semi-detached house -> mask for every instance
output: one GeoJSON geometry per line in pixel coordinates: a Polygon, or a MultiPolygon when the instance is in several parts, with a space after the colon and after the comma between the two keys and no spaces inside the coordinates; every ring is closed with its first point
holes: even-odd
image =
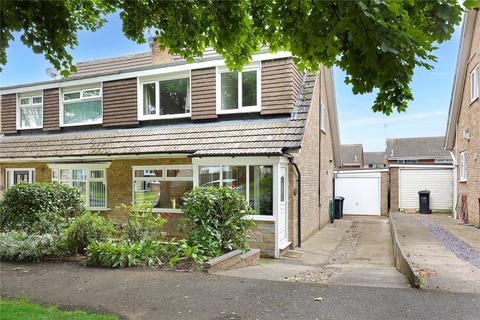
{"type": "Polygon", "coordinates": [[[206,51],[204,57],[191,63],[160,50],[155,44],[152,51],[129,56],[79,63],[75,74],[63,79],[1,88],[0,166],[2,190],[20,181],[55,182],[69,184],[81,190],[90,209],[111,216],[118,222],[125,219],[118,205],[150,200],[156,212],[168,218],[167,231],[174,235],[178,232],[176,224],[182,215],[181,208],[183,195],[195,186],[228,185],[242,193],[255,211],[256,226],[251,238],[251,247],[260,248],[264,255],[277,257],[284,248],[296,246],[329,222],[329,202],[333,196],[332,183],[334,167],[340,164],[338,128],[332,70],[322,66],[317,74],[303,74],[295,67],[290,53],[282,52],[271,54],[266,49],[254,55],[252,61],[240,72],[230,72],[219,55],[206,51]]]}

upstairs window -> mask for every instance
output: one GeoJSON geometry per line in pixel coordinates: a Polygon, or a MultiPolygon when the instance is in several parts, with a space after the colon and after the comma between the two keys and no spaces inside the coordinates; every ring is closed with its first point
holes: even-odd
{"type": "Polygon", "coordinates": [[[63,92],[63,111],[62,118],[64,126],[96,124],[102,123],[102,90],[98,87],[90,88],[78,90],[66,91],[63,92]]]}
{"type": "Polygon", "coordinates": [[[175,78],[156,81],[151,81],[142,83],[142,106],[140,116],[139,118],[144,120],[160,118],[167,118],[186,117],[190,116],[190,82],[189,78],[175,78]]]}
{"type": "Polygon", "coordinates": [[[33,94],[25,94],[19,95],[18,100],[18,104],[17,129],[31,129],[42,128],[43,124],[43,96],[41,92],[33,94]]]}
{"type": "Polygon", "coordinates": [[[226,113],[251,112],[260,111],[260,92],[259,69],[258,67],[246,67],[243,72],[232,72],[225,68],[217,68],[217,113],[226,113]]]}
{"type": "Polygon", "coordinates": [[[470,102],[472,102],[478,98],[479,96],[479,66],[477,65],[472,71],[470,74],[470,102]]]}

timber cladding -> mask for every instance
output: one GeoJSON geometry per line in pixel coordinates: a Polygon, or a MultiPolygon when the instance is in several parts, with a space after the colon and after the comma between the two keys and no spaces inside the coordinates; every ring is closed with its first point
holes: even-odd
{"type": "Polygon", "coordinates": [[[194,120],[209,119],[213,119],[217,118],[216,109],[216,68],[206,68],[204,69],[197,69],[191,70],[191,102],[192,114],[191,118],[194,120]]]}
{"type": "Polygon", "coordinates": [[[17,131],[16,128],[16,94],[1,95],[1,133],[14,133],[17,131]]]}
{"type": "Polygon", "coordinates": [[[138,124],[137,113],[137,78],[131,78],[129,79],[125,79],[113,81],[103,82],[103,126],[107,127],[111,126],[132,125],[138,124]]]}
{"type": "Polygon", "coordinates": [[[302,75],[295,66],[291,58],[262,61],[261,68],[262,104],[262,114],[285,114],[290,113],[296,101],[302,82],[302,75]]]}
{"type": "Polygon", "coordinates": [[[60,97],[59,89],[55,88],[56,89],[47,89],[43,91],[43,131],[56,130],[60,130],[59,119],[59,101],[60,97]]]}

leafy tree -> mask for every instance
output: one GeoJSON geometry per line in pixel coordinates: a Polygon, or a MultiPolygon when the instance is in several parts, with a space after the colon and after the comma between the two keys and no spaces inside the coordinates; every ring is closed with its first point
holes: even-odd
{"type": "MultiPolygon", "coordinates": [[[[102,14],[118,10],[123,23],[123,31],[127,37],[140,43],[145,42],[145,31],[153,30],[158,38],[160,47],[191,61],[202,54],[203,48],[212,47],[225,58],[228,67],[239,71],[261,47],[268,44],[271,51],[285,50],[292,52],[296,63],[302,70],[316,71],[320,63],[330,66],[336,65],[347,73],[345,82],[352,85],[354,93],[364,93],[379,89],[372,110],[390,114],[393,110],[404,111],[413,96],[409,86],[415,66],[430,69],[436,59],[432,52],[436,49],[435,45],[449,39],[461,18],[462,8],[457,0],[434,0],[426,1],[404,0],[366,0],[344,1],[302,0],[255,0],[221,1],[206,0],[172,1],[88,0],[79,1],[65,0],[61,2],[28,2],[2,1],[1,18],[2,45],[0,54],[1,62],[6,63],[5,49],[12,38],[11,31],[23,31],[22,41],[37,53],[44,53],[47,59],[57,68],[64,67],[64,74],[74,70],[71,57],[63,47],[77,45],[76,32],[82,29],[95,30],[103,24],[102,14]]],[[[477,0],[466,0],[463,4],[467,9],[479,4],[477,0]]]]}

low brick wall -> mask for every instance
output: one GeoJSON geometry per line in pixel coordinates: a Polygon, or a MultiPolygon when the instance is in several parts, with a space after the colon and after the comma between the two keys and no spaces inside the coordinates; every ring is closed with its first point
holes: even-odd
{"type": "Polygon", "coordinates": [[[230,252],[223,255],[210,260],[205,263],[202,268],[203,271],[209,273],[213,273],[241,268],[251,266],[258,265],[260,257],[260,249],[251,249],[243,254],[239,249],[230,252]]]}
{"type": "Polygon", "coordinates": [[[248,242],[250,247],[253,248],[260,249],[261,256],[266,257],[274,257],[275,253],[275,225],[273,221],[255,221],[255,226],[250,234],[250,238],[248,242]]]}

